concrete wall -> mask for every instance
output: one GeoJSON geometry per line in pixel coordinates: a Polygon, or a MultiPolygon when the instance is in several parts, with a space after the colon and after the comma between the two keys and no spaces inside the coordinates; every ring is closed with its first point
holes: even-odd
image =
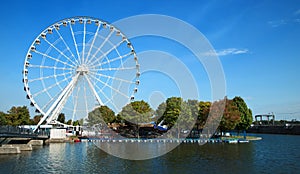
{"type": "Polygon", "coordinates": [[[288,125],[290,126],[283,125],[279,126],[265,125],[258,125],[256,126],[251,127],[246,131],[249,133],[258,133],[275,134],[285,134],[296,135],[300,135],[300,125],[288,125]]]}
{"type": "Polygon", "coordinates": [[[4,147],[8,148],[12,147],[13,148],[18,147],[20,151],[32,151],[32,145],[30,144],[6,144],[2,145],[2,147],[6,148],[4,147]]]}
{"type": "Polygon", "coordinates": [[[31,144],[33,146],[43,146],[44,143],[43,140],[31,140],[26,144],[31,144]]]}
{"type": "Polygon", "coordinates": [[[66,137],[66,129],[50,129],[50,139],[65,139],[66,137]]]}
{"type": "Polygon", "coordinates": [[[1,145],[0,150],[0,154],[17,154],[21,153],[20,148],[18,147],[11,147],[13,146],[6,147],[2,147],[1,145]]]}

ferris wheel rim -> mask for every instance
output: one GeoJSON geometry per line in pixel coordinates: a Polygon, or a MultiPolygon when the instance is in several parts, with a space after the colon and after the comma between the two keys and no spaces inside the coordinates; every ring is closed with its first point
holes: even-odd
{"type": "MultiPolygon", "coordinates": [[[[35,107],[37,111],[44,115],[46,114],[45,109],[42,108],[46,106],[41,106],[36,102],[35,97],[39,95],[36,93],[31,93],[29,85],[34,79],[29,80],[28,76],[29,70],[27,63],[29,64],[30,60],[32,57],[33,48],[36,53],[41,53],[44,59],[48,59],[47,58],[55,60],[57,64],[57,62],[63,63],[63,61],[59,59],[51,57],[47,54],[43,53],[43,54],[35,49],[38,40],[39,43],[41,38],[42,40],[45,33],[45,37],[49,31],[55,31],[59,33],[56,27],[65,26],[65,21],[71,27],[73,19],[77,25],[80,20],[84,20],[84,25],[86,25],[89,20],[95,23],[98,21],[98,25],[97,30],[94,35],[98,35],[99,25],[105,25],[109,28],[113,27],[113,31],[116,31],[122,38],[122,42],[126,42],[131,51],[128,55],[132,54],[136,63],[136,81],[131,83],[135,83],[134,91],[131,95],[137,92],[136,90],[139,83],[139,75],[140,77],[139,66],[137,56],[131,43],[127,37],[116,27],[106,21],[91,17],[85,16],[75,16],[77,17],[66,18],[58,21],[52,24],[47,27],[34,39],[27,51],[23,68],[23,79],[24,89],[27,93],[27,97],[30,101],[30,105],[35,107]]],[[[75,58],[74,62],[71,61],[71,59],[69,60],[70,64],[64,62],[65,66],[69,66],[71,69],[75,67],[79,63],[74,54],[71,55],[75,58]]],[[[64,51],[70,51],[70,49],[62,38],[62,40],[62,41],[67,47],[59,56],[69,57],[64,55],[64,51]]],[[[54,74],[55,80],[59,84],[55,76],[61,75],[66,76],[66,72],[62,74],[54,74]]],[[[40,75],[41,82],[44,78],[52,78],[47,76],[40,75]]],[[[87,62],[88,65],[95,63],[90,61],[95,57],[93,55],[92,59],[87,62]]],[[[90,54],[90,52],[93,47],[93,42],[88,53],[88,57],[90,54]]],[[[105,70],[117,70],[112,68],[102,69],[105,70]]],[[[44,86],[43,89],[47,91],[49,87],[44,86]]],[[[77,58],[81,58],[80,57],[77,50],[77,58]]],[[[107,60],[106,64],[110,64],[110,60],[107,60]]],[[[74,75],[64,79],[71,79],[74,75]]],[[[132,96],[126,96],[130,99],[132,99],[132,96]]],[[[86,31],[84,31],[84,37],[86,36],[86,31]]],[[[120,59],[127,57],[123,55],[120,59]]],[[[114,77],[106,76],[108,79],[114,77]]],[[[84,38],[84,42],[82,43],[86,44],[85,39],[87,38],[84,38]]],[[[55,50],[55,43],[54,46],[50,44],[55,50]]],[[[83,52],[82,57],[84,56],[85,52],[83,52]]],[[[48,43],[47,39],[43,39],[48,43]]],[[[96,78],[92,76],[88,78],[96,78]]],[[[57,96],[52,96],[53,99],[57,96]]],[[[42,67],[44,68],[49,68],[51,67],[42,67]]],[[[61,34],[57,34],[61,37],[61,34]]],[[[94,43],[94,39],[97,37],[94,37],[93,41],[94,43]]],[[[95,72],[90,71],[94,74],[95,72]]],[[[102,75],[105,77],[105,75],[101,74],[102,75]]],[[[59,86],[61,89],[62,90],[61,86],[59,86]]],[[[109,32],[112,33],[114,32],[109,32]]],[[[74,47],[77,48],[79,47],[74,47]]],[[[72,72],[67,72],[70,73],[72,72]]],[[[117,79],[119,78],[114,78],[117,79]]],[[[107,100],[110,101],[112,100],[107,100]]],[[[85,46],[84,47],[85,50],[85,46]]]]}

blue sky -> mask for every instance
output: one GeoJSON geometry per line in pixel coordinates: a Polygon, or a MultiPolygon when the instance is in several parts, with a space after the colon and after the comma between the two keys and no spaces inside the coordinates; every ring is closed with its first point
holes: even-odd
{"type": "MultiPolygon", "coordinates": [[[[62,2],[57,0],[47,1],[18,1],[13,0],[1,2],[0,9],[1,24],[0,29],[1,56],[0,75],[1,82],[0,101],[0,111],[7,111],[12,105],[29,105],[23,90],[22,75],[23,62],[28,48],[36,36],[49,25],[64,18],[75,16],[92,16],[112,23],[123,18],[143,14],[162,14],[178,18],[189,23],[198,29],[210,42],[218,54],[224,70],[227,86],[226,91],[229,98],[236,96],[242,96],[255,114],[274,112],[279,119],[290,119],[295,118],[300,121],[300,67],[300,1],[196,1],[140,1],[136,0],[130,1],[100,1],[92,0],[81,1],[67,0],[62,2]]],[[[169,45],[162,48],[181,57],[185,63],[188,57],[184,57],[184,53],[171,48],[177,45],[170,42],[165,43],[163,39],[148,38],[144,40],[138,39],[131,40],[137,51],[155,49],[163,45],[169,45]],[[151,43],[161,43],[155,46],[151,43]]],[[[208,91],[209,84],[201,84],[200,91],[204,99],[209,99],[208,91]]],[[[204,72],[196,67],[187,63],[192,72],[204,72]]],[[[146,86],[141,86],[142,90],[147,91],[146,86]]],[[[195,78],[200,84],[202,78],[195,78]]],[[[142,98],[148,101],[148,97],[142,98]]]]}

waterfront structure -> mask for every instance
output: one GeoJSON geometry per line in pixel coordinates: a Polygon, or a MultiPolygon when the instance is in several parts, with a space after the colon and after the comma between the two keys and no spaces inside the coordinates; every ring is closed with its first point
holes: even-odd
{"type": "Polygon", "coordinates": [[[287,121],[275,121],[275,115],[273,114],[263,114],[261,115],[255,115],[255,120],[254,124],[251,125],[247,131],[249,133],[258,133],[277,134],[285,134],[296,135],[300,135],[300,124],[297,122],[293,120],[287,123],[284,123],[287,121]],[[267,119],[262,119],[265,118],[267,119]]]}
{"type": "Polygon", "coordinates": [[[267,124],[270,125],[270,124],[274,125],[275,117],[275,115],[273,114],[264,114],[262,115],[255,115],[255,123],[261,125],[263,121],[265,121],[263,122],[267,121],[267,124]],[[266,120],[262,120],[264,119],[262,118],[266,118],[266,120]],[[259,120],[258,122],[258,118],[260,118],[259,120]]]}

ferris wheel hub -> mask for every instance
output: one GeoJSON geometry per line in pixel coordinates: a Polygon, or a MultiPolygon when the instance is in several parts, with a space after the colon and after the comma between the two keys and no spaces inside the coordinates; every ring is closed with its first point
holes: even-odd
{"type": "Polygon", "coordinates": [[[89,71],[88,67],[85,65],[81,65],[77,67],[76,72],[79,73],[81,74],[79,75],[87,74],[89,71]]]}

